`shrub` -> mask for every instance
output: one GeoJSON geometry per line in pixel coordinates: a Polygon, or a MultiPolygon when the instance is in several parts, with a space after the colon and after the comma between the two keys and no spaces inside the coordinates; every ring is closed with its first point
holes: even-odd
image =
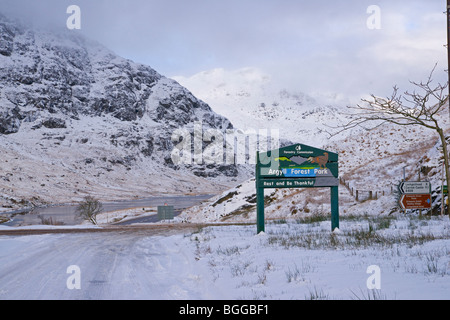
{"type": "Polygon", "coordinates": [[[84,201],[80,203],[76,209],[77,214],[83,218],[83,219],[87,220],[96,225],[97,225],[97,223],[96,216],[103,211],[103,207],[101,203],[96,199],[91,196],[86,196],[88,197],[85,197],[84,201]]]}

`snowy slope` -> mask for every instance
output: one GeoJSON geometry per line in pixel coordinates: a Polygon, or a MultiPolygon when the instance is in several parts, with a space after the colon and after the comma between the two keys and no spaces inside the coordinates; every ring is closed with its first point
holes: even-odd
{"type": "Polygon", "coordinates": [[[208,193],[212,190],[223,190],[248,177],[245,171],[234,165],[174,164],[172,157],[175,142],[171,138],[177,129],[191,128],[195,122],[201,122],[203,130],[214,129],[222,131],[234,128],[228,119],[212,111],[210,107],[172,79],[166,78],[148,66],[138,64],[120,57],[101,45],[68,31],[59,34],[41,30],[33,30],[22,24],[0,15],[2,42],[0,49],[0,150],[2,154],[0,176],[0,207],[7,209],[30,205],[76,201],[87,194],[92,194],[104,200],[144,197],[154,194],[208,193]]]}
{"type": "MultiPolygon", "coordinates": [[[[439,150],[440,144],[437,137],[432,131],[419,128],[399,128],[391,125],[387,125],[364,134],[352,135],[331,143],[324,149],[338,152],[340,157],[340,177],[344,179],[351,189],[360,190],[360,196],[364,196],[364,192],[372,191],[374,196],[376,191],[378,199],[359,203],[344,185],[340,185],[340,215],[370,215],[389,214],[397,210],[396,190],[399,182],[403,179],[403,168],[408,181],[419,181],[419,171],[421,180],[430,181],[432,186],[433,210],[440,210],[440,189],[442,181],[442,157],[439,150]]],[[[179,218],[183,221],[199,222],[204,221],[256,221],[256,204],[255,199],[256,193],[255,182],[253,178],[234,188],[230,189],[202,204],[186,210],[179,218]]],[[[267,202],[265,212],[267,218],[296,218],[314,215],[329,215],[330,211],[329,189],[266,189],[265,194],[267,202]]],[[[446,132],[450,134],[450,128],[446,119],[448,115],[446,111],[442,115],[442,122],[447,127],[446,132]]]]}
{"type": "Polygon", "coordinates": [[[328,141],[326,130],[341,123],[345,120],[341,115],[344,100],[336,98],[331,99],[315,98],[299,90],[293,91],[287,90],[274,82],[270,76],[255,68],[245,68],[233,71],[222,69],[216,69],[199,73],[187,78],[178,76],[173,78],[193,92],[198,97],[209,104],[216,112],[225,116],[238,128],[245,130],[276,129],[280,131],[280,138],[300,143],[318,146],[322,145],[328,141]]]}
{"type": "MultiPolygon", "coordinates": [[[[180,78],[179,81],[189,87],[211,105],[214,109],[226,114],[244,128],[254,125],[280,128],[280,135],[294,142],[310,145],[339,153],[340,160],[339,171],[348,188],[341,184],[340,193],[341,214],[388,214],[396,210],[397,205],[395,191],[405,168],[406,180],[415,181],[420,179],[431,181],[433,192],[433,206],[436,211],[440,205],[440,192],[442,168],[442,158],[439,152],[440,144],[437,134],[432,130],[421,127],[401,127],[388,124],[370,131],[359,129],[345,132],[330,139],[328,132],[334,132],[334,127],[345,122],[349,109],[322,105],[305,94],[294,94],[275,90],[269,76],[262,74],[257,70],[251,68],[230,72],[220,69],[198,74],[190,78],[180,78]],[[350,192],[351,188],[367,198],[370,190],[379,199],[360,203],[350,192]],[[302,117],[291,116],[302,113],[302,117]]],[[[185,221],[256,221],[254,181],[248,181],[217,196],[206,203],[188,210],[179,218],[185,221]]],[[[266,190],[266,199],[272,199],[266,206],[266,214],[267,218],[294,217],[321,213],[329,215],[329,190],[316,190],[299,189],[295,190],[266,190]]],[[[448,136],[450,129],[446,108],[438,117],[448,136]]]]}

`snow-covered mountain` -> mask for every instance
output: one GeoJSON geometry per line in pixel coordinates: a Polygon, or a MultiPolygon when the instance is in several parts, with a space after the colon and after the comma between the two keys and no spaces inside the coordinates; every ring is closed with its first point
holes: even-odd
{"type": "MultiPolygon", "coordinates": [[[[161,75],[151,68],[122,58],[100,45],[70,32],[58,34],[32,30],[0,15],[0,153],[0,208],[14,208],[29,204],[68,202],[90,194],[106,200],[148,196],[152,194],[213,193],[225,192],[208,202],[186,212],[179,218],[188,221],[213,221],[232,218],[252,219],[255,213],[254,182],[249,180],[248,169],[232,164],[178,164],[173,162],[173,150],[179,140],[172,141],[172,134],[180,129],[195,133],[196,124],[201,123],[203,130],[216,129],[222,131],[235,128],[243,130],[278,129],[282,140],[310,145],[340,153],[340,175],[350,186],[361,190],[390,191],[403,176],[404,166],[408,179],[415,179],[418,172],[433,183],[433,201],[439,201],[436,191],[440,185],[440,161],[437,138],[431,131],[421,128],[401,128],[386,126],[368,132],[355,130],[330,140],[327,131],[347,120],[339,103],[332,104],[314,96],[277,87],[269,76],[256,69],[248,68],[231,72],[219,69],[201,73],[189,78],[177,77],[173,80],[161,75]]],[[[270,201],[267,216],[280,217],[327,209],[322,198],[327,197],[327,190],[280,190],[275,192],[266,191],[270,201]]],[[[357,204],[345,189],[341,188],[342,211],[372,210],[375,203],[357,204]]],[[[389,212],[396,203],[390,192],[374,210],[389,212]]],[[[442,114],[444,126],[449,132],[448,115],[442,114]]],[[[331,97],[331,101],[339,101],[338,97],[331,97]]]]}
{"type": "Polygon", "coordinates": [[[172,136],[177,129],[192,128],[194,123],[201,123],[204,130],[211,129],[224,130],[233,128],[232,123],[224,117],[212,111],[209,106],[175,81],[161,75],[150,67],[121,58],[99,44],[84,38],[69,30],[59,33],[34,30],[20,23],[0,15],[0,154],[0,207],[15,207],[26,204],[48,202],[66,202],[90,194],[106,199],[130,198],[162,193],[205,193],[232,185],[246,177],[235,165],[174,164],[172,160],[173,143],[172,136]]]}
{"type": "MultiPolygon", "coordinates": [[[[404,174],[408,181],[416,181],[420,178],[431,182],[432,190],[433,210],[439,210],[441,201],[442,167],[441,145],[437,134],[432,130],[418,126],[403,127],[387,124],[369,131],[356,128],[351,131],[346,131],[330,139],[328,132],[336,132],[333,128],[347,122],[349,110],[340,106],[339,101],[345,101],[337,97],[330,97],[338,102],[336,107],[303,93],[295,94],[278,88],[271,82],[271,77],[253,68],[234,71],[218,69],[200,73],[188,78],[176,77],[177,80],[207,102],[216,111],[227,116],[236,126],[245,129],[253,126],[257,128],[279,128],[280,136],[296,143],[301,143],[325,149],[339,154],[339,174],[343,182],[340,189],[341,214],[389,214],[397,209],[396,189],[404,174]],[[367,198],[370,190],[377,200],[361,202],[357,201],[355,195],[357,189],[361,198],[367,198]]],[[[254,221],[256,217],[255,184],[254,180],[248,180],[200,205],[187,210],[178,218],[183,221],[254,221]]],[[[329,190],[325,189],[266,189],[266,217],[273,218],[299,217],[312,214],[329,214],[329,190]]],[[[449,112],[445,109],[439,116],[439,121],[448,136],[450,133],[449,112]]]]}
{"type": "Polygon", "coordinates": [[[193,92],[198,97],[209,104],[216,112],[225,116],[238,128],[243,130],[276,129],[280,131],[280,138],[298,143],[321,146],[327,143],[329,138],[326,132],[331,127],[341,124],[344,118],[341,114],[345,99],[337,95],[332,97],[313,97],[298,90],[293,91],[285,89],[275,82],[271,76],[256,68],[248,68],[230,71],[223,69],[216,69],[198,73],[190,77],[175,76],[173,78],[193,92]]]}
{"type": "MultiPolygon", "coordinates": [[[[397,188],[405,173],[406,181],[430,181],[432,190],[432,207],[435,214],[440,212],[443,160],[439,138],[433,131],[420,127],[403,127],[387,124],[386,125],[364,133],[353,134],[331,142],[326,149],[339,153],[339,174],[343,181],[339,189],[340,215],[386,215],[399,211],[397,203],[398,199],[397,188]],[[355,196],[358,189],[360,200],[366,200],[370,190],[375,198],[368,201],[358,201],[355,196]]],[[[254,179],[250,179],[198,205],[184,211],[178,220],[188,222],[237,222],[245,222],[256,221],[256,189],[254,179]]],[[[330,214],[329,188],[304,189],[265,189],[265,213],[267,219],[303,218],[305,217],[330,214]]],[[[450,135],[450,125],[448,119],[448,112],[443,112],[440,119],[447,135],[450,135]]]]}

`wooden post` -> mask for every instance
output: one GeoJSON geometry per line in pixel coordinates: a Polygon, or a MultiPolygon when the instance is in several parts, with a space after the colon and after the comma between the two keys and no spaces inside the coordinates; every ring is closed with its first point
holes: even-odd
{"type": "MultiPolygon", "coordinates": [[[[445,198],[444,191],[444,176],[445,166],[445,162],[444,162],[442,171],[441,188],[441,211],[440,213],[442,217],[444,214],[444,209],[445,205],[444,198],[445,198]]],[[[450,69],[449,72],[450,74],[450,69]]]]}
{"type": "MultiPolygon", "coordinates": [[[[447,56],[448,62],[448,79],[449,89],[448,87],[449,92],[448,99],[450,99],[450,0],[447,0],[447,52],[448,58],[447,56]]],[[[450,104],[449,106],[449,116],[450,114],[450,104]]]]}

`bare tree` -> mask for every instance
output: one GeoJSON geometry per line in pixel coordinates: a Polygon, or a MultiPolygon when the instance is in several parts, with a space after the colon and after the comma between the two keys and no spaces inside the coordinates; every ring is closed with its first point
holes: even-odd
{"type": "MultiPolygon", "coordinates": [[[[406,92],[402,95],[398,93],[398,86],[394,86],[393,94],[389,97],[385,98],[381,98],[372,94],[370,99],[362,99],[363,104],[347,107],[357,111],[350,114],[351,120],[343,126],[339,127],[339,131],[332,134],[333,136],[351,128],[361,127],[367,130],[373,129],[387,123],[390,123],[401,126],[421,126],[433,130],[438,133],[442,146],[444,161],[446,180],[448,185],[450,180],[449,163],[449,157],[447,143],[443,129],[439,122],[438,116],[447,104],[449,97],[445,93],[448,83],[444,85],[438,84],[432,86],[432,76],[436,67],[435,65],[426,82],[410,82],[420,91],[406,92]]],[[[450,213],[450,206],[447,207],[448,213],[450,213]]],[[[442,198],[442,206],[444,202],[442,198]]]]}
{"type": "Polygon", "coordinates": [[[96,216],[103,211],[103,207],[99,200],[98,200],[91,196],[87,196],[83,199],[85,200],[79,204],[76,209],[77,214],[83,218],[83,219],[88,220],[92,223],[96,225],[97,225],[97,223],[96,216]]]}

